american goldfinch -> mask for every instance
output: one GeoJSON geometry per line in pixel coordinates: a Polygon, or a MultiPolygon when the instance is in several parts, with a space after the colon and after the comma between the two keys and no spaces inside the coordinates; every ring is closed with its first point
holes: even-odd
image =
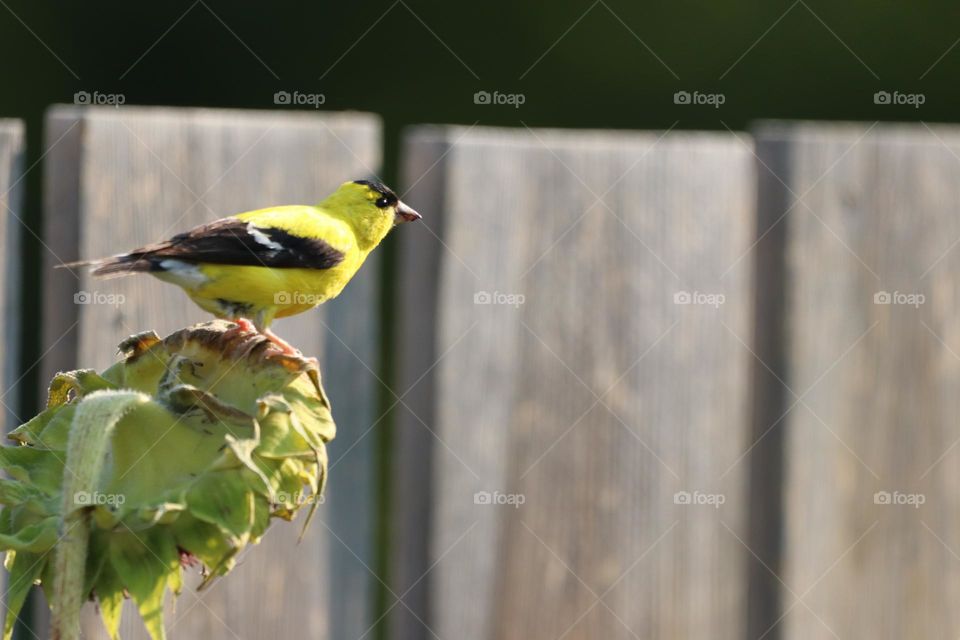
{"type": "Polygon", "coordinates": [[[280,206],[242,213],[199,226],[166,240],[109,258],[73,263],[80,266],[93,266],[96,277],[147,273],[182,288],[197,305],[218,317],[236,321],[240,330],[257,329],[289,353],[293,348],[267,329],[274,319],[304,312],[338,295],[357,272],[366,258],[396,224],[421,219],[420,214],[399,200],[395,193],[378,181],[359,180],[345,183],[316,206],[280,206]]]}

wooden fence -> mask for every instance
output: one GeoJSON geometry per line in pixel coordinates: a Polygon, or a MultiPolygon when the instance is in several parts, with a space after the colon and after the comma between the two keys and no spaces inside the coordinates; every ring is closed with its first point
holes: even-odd
{"type": "Polygon", "coordinates": [[[14,120],[0,120],[0,246],[4,252],[0,259],[0,359],[0,410],[3,424],[8,428],[15,426],[19,421],[16,408],[18,393],[19,326],[17,322],[20,290],[20,223],[23,219],[22,202],[23,186],[22,182],[24,142],[22,123],[14,120]]]}
{"type": "Polygon", "coordinates": [[[779,624],[785,638],[918,637],[956,637],[960,632],[960,614],[954,604],[960,591],[960,506],[956,498],[960,471],[960,393],[960,252],[954,250],[960,238],[960,132],[956,128],[896,125],[769,124],[757,128],[760,181],[765,226],[784,216],[776,250],[782,287],[758,289],[761,300],[779,299],[788,328],[769,362],[777,362],[781,421],[784,428],[783,527],[779,624]]]}
{"type": "MultiPolygon", "coordinates": [[[[368,264],[340,299],[280,325],[277,331],[320,357],[339,432],[332,446],[329,495],[307,540],[296,546],[297,527],[279,523],[230,576],[199,596],[188,589],[168,618],[172,638],[517,639],[957,637],[960,631],[960,508],[950,498],[959,479],[960,253],[960,130],[920,125],[761,123],[751,134],[416,127],[402,136],[400,191],[425,219],[396,233],[397,254],[389,265],[368,264]],[[386,424],[392,429],[389,461],[378,459],[377,447],[386,424]],[[391,332],[392,363],[380,362],[381,337],[391,332]],[[377,509],[390,504],[387,531],[378,531],[377,509]]],[[[48,114],[44,155],[43,378],[62,368],[108,366],[119,338],[150,327],[163,333],[204,318],[181,294],[146,277],[95,282],[80,270],[53,270],[58,262],[113,253],[234,212],[277,203],[313,202],[344,180],[376,173],[381,161],[380,126],[372,115],[148,108],[56,108],[48,114]]],[[[0,123],[0,241],[13,248],[22,143],[19,127],[0,123]]],[[[7,305],[1,315],[9,350],[19,315],[7,305]]],[[[123,638],[145,637],[131,607],[123,638]]],[[[5,287],[20,282],[9,249],[5,287]]],[[[84,637],[105,637],[90,612],[84,637]]]]}
{"type": "Polygon", "coordinates": [[[749,444],[746,389],[749,363],[750,261],[741,259],[751,244],[753,169],[750,147],[729,135],[575,132],[423,128],[407,136],[410,180],[435,163],[439,166],[409,194],[414,207],[443,213],[442,227],[433,234],[403,234],[402,299],[405,303],[401,389],[425,387],[401,414],[398,436],[410,442],[400,448],[398,518],[409,530],[397,532],[398,589],[416,584],[415,612],[398,606],[394,626],[397,638],[430,638],[423,619],[439,637],[525,638],[743,637],[745,554],[745,465],[736,461],[749,444]],[[695,508],[674,502],[674,495],[725,497],[722,508],[695,508]],[[418,469],[416,458],[424,448],[431,451],[429,470],[418,469]],[[676,304],[706,296],[718,304],[676,304]],[[400,552],[419,540],[417,553],[400,552]]]}
{"type": "MultiPolygon", "coordinates": [[[[152,327],[162,335],[206,317],[185,296],[150,278],[94,280],[83,270],[53,269],[58,262],[114,253],[226,215],[280,203],[310,203],[318,201],[346,178],[371,175],[380,164],[380,128],[376,117],[361,114],[314,117],[295,114],[153,109],[96,109],[57,107],[48,116],[45,200],[46,225],[44,343],[52,347],[44,361],[45,379],[61,368],[106,367],[114,360],[117,338],[152,327]]],[[[235,579],[221,581],[199,595],[189,589],[167,620],[173,638],[358,637],[371,620],[369,567],[373,562],[373,438],[363,438],[377,411],[377,335],[377,263],[368,264],[343,298],[321,311],[277,323],[277,331],[308,353],[321,355],[325,377],[326,391],[337,397],[338,443],[329,450],[335,477],[329,483],[329,498],[304,541],[297,545],[298,527],[282,524],[238,562],[235,579]]],[[[132,604],[124,618],[123,638],[146,637],[132,604]]],[[[87,621],[86,638],[106,637],[92,612],[87,621]]]]}

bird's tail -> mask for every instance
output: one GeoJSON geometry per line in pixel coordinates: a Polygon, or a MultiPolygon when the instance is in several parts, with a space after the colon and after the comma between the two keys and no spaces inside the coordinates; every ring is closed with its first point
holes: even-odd
{"type": "Polygon", "coordinates": [[[92,275],[106,278],[123,276],[137,273],[148,272],[154,269],[152,262],[141,254],[132,253],[98,259],[77,261],[56,265],[55,268],[93,267],[92,275]]]}

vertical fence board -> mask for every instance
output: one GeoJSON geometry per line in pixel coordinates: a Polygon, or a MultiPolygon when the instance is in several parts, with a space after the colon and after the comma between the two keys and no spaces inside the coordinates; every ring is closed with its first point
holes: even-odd
{"type": "MultiPolygon", "coordinates": [[[[0,256],[0,429],[4,434],[19,423],[18,394],[19,345],[22,326],[22,314],[20,310],[20,279],[21,275],[20,254],[21,235],[23,231],[23,212],[22,208],[24,137],[22,122],[3,118],[0,122],[0,246],[3,252],[0,256]]],[[[6,592],[8,579],[5,575],[0,583],[6,592]]]]}
{"type": "Polygon", "coordinates": [[[748,389],[751,276],[747,254],[752,237],[753,169],[749,145],[731,135],[532,131],[420,127],[406,137],[408,200],[423,213],[430,230],[412,229],[401,238],[400,390],[409,390],[398,419],[397,497],[395,501],[394,592],[404,600],[392,609],[391,638],[403,640],[428,637],[513,638],[743,637],[747,567],[744,451],[748,445],[748,389]],[[683,490],[695,500],[725,501],[719,506],[683,504],[683,490]]]}
{"type": "Polygon", "coordinates": [[[23,215],[22,206],[24,137],[22,123],[16,120],[0,120],[0,246],[3,252],[0,262],[0,363],[0,395],[2,422],[5,431],[15,426],[17,418],[17,388],[13,386],[17,378],[16,373],[19,363],[19,342],[21,319],[19,296],[20,292],[20,241],[23,215]]]}
{"type": "MultiPolygon", "coordinates": [[[[145,276],[97,281],[81,270],[52,270],[58,262],[113,254],[230,214],[272,205],[316,202],[344,181],[370,175],[380,164],[380,129],[375,117],[359,114],[315,114],[188,109],[55,107],[47,118],[46,238],[50,248],[46,256],[44,349],[51,349],[44,365],[46,377],[58,370],[78,366],[104,368],[113,362],[116,342],[128,334],[152,328],[161,335],[209,317],[175,288],[145,276]]],[[[302,544],[295,544],[301,523],[275,523],[261,544],[247,551],[232,574],[200,595],[187,588],[167,622],[173,637],[235,638],[359,636],[372,622],[372,579],[364,565],[372,563],[374,538],[369,523],[373,507],[372,440],[363,437],[376,407],[377,265],[368,263],[342,297],[318,311],[278,322],[274,329],[308,354],[319,355],[339,434],[330,448],[330,460],[342,460],[331,473],[330,496],[302,544]]],[[[139,620],[128,614],[123,625],[124,638],[144,638],[139,620]]],[[[88,637],[106,637],[90,614],[85,625],[88,637]]]]}
{"type": "Polygon", "coordinates": [[[411,416],[399,414],[408,407],[428,424],[434,424],[434,387],[431,367],[437,356],[437,284],[441,266],[441,245],[444,223],[442,207],[447,167],[443,159],[448,146],[441,135],[429,140],[405,141],[403,159],[404,185],[416,184],[406,198],[433,208],[422,212],[427,217],[420,222],[428,229],[413,229],[401,237],[398,275],[400,293],[397,297],[396,360],[395,368],[400,386],[397,391],[405,401],[395,415],[391,505],[390,577],[391,597],[388,613],[388,638],[419,638],[423,634],[421,619],[428,617],[428,582],[420,578],[430,562],[430,526],[433,458],[432,433],[411,416]],[[395,602],[401,596],[403,604],[395,602]]]}
{"type": "MultiPolygon", "coordinates": [[[[782,214],[788,207],[785,191],[772,181],[758,180],[757,187],[755,245],[750,252],[753,262],[755,299],[753,312],[754,324],[752,347],[755,357],[752,369],[751,444],[745,455],[750,470],[748,494],[750,506],[747,544],[755,561],[749,564],[748,589],[747,638],[760,638],[769,631],[772,635],[779,614],[779,600],[782,553],[784,452],[785,426],[782,420],[786,390],[782,381],[786,375],[785,337],[784,248],[786,225],[780,224],[782,214]]],[[[757,154],[764,159],[756,163],[759,171],[786,174],[783,153],[771,153],[765,149],[757,154]]]]}
{"type": "Polygon", "coordinates": [[[760,213],[785,225],[783,293],[761,290],[761,296],[786,295],[786,331],[783,405],[786,465],[784,498],[785,522],[780,621],[775,631],[787,638],[881,637],[956,637],[960,632],[960,612],[955,605],[960,595],[960,510],[956,496],[960,478],[957,417],[960,413],[960,298],[958,291],[960,220],[960,132],[957,128],[892,125],[766,124],[757,130],[760,159],[780,158],[781,170],[759,172],[767,191],[779,193],[784,209],[760,213]]]}

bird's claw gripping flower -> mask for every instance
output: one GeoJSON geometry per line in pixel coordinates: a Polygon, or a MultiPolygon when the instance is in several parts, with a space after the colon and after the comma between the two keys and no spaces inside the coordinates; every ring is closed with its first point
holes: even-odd
{"type": "Polygon", "coordinates": [[[8,638],[31,584],[38,580],[55,605],[54,582],[70,579],[60,563],[65,547],[85,538],[85,559],[74,572],[84,594],[95,597],[111,638],[118,638],[121,604],[126,595],[134,599],[153,639],[163,638],[163,602],[166,589],[180,591],[182,568],[200,561],[207,576],[203,584],[230,571],[240,550],[263,537],[272,516],[290,520],[303,505],[311,505],[306,522],[320,501],[327,469],[326,444],[336,432],[315,360],[282,353],[262,334],[233,331],[230,322],[214,321],[179,331],[162,340],[151,332],[129,337],[119,345],[123,359],[99,375],[90,369],[58,374],[50,385],[47,409],[9,435],[18,444],[0,448],[0,466],[10,479],[0,480],[0,549],[7,551],[6,564],[10,577],[4,638],[8,638]]]}

